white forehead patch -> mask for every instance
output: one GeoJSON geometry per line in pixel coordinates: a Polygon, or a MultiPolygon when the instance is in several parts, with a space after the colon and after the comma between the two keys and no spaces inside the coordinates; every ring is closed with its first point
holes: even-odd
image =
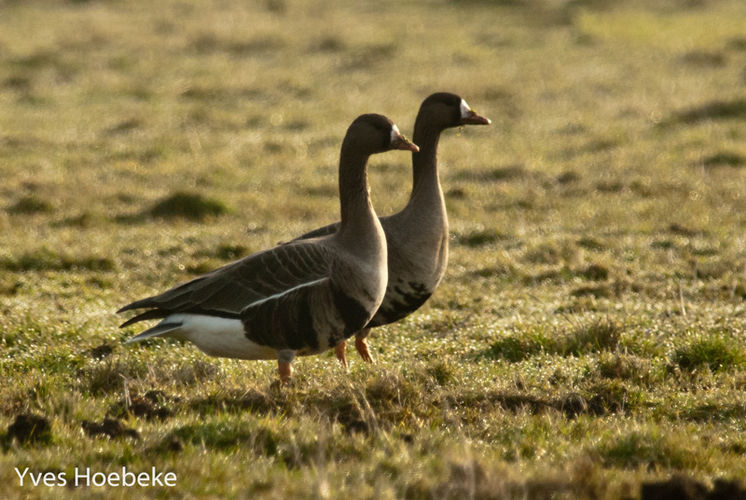
{"type": "Polygon", "coordinates": [[[400,132],[398,128],[395,124],[393,124],[391,130],[391,142],[393,143],[400,136],[400,132]]]}
{"type": "Polygon", "coordinates": [[[461,118],[465,118],[470,115],[472,111],[470,107],[463,98],[460,103],[460,106],[461,118]]]}

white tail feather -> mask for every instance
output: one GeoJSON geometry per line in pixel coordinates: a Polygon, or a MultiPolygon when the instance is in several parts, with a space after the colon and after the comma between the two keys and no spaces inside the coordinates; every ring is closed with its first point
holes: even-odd
{"type": "Polygon", "coordinates": [[[141,341],[149,338],[161,336],[165,334],[181,328],[183,323],[166,322],[164,321],[132,338],[125,341],[125,344],[141,341]]]}

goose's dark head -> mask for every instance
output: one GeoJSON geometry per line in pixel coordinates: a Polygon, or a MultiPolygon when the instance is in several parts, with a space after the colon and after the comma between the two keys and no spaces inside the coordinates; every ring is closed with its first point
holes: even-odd
{"type": "Polygon", "coordinates": [[[443,129],[465,125],[487,125],[491,123],[489,119],[481,116],[471,109],[464,99],[455,94],[443,92],[439,92],[431,95],[425,99],[421,105],[418,118],[426,118],[428,123],[443,129]]]}
{"type": "Polygon", "coordinates": [[[397,126],[385,116],[377,114],[365,114],[358,117],[349,127],[345,141],[363,153],[370,155],[396,149],[415,152],[420,151],[418,147],[401,134],[397,126]]]}

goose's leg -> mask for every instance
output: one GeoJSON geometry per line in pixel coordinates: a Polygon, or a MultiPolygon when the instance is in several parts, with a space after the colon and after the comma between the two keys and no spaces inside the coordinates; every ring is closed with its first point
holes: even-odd
{"type": "Polygon", "coordinates": [[[292,375],[292,368],[291,363],[295,355],[295,351],[287,349],[289,350],[282,350],[278,351],[278,370],[281,384],[288,383],[292,375]]]}
{"type": "Polygon", "coordinates": [[[366,338],[370,332],[370,328],[365,328],[356,333],[355,346],[362,359],[367,362],[373,363],[374,361],[369,351],[367,343],[366,338]]]}
{"type": "Polygon", "coordinates": [[[346,372],[347,371],[348,365],[346,359],[346,341],[342,340],[340,343],[335,346],[334,350],[337,358],[343,366],[346,372]]]}

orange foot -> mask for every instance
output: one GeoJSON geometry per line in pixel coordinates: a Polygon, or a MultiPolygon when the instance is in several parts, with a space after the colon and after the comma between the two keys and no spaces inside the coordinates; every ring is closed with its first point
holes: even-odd
{"type": "Polygon", "coordinates": [[[363,360],[370,363],[375,363],[368,349],[367,343],[364,337],[356,337],[355,344],[356,349],[360,355],[363,360]]]}
{"type": "Polygon", "coordinates": [[[335,346],[334,351],[337,358],[343,366],[346,372],[348,368],[348,365],[346,359],[346,343],[344,340],[335,346]]]}

